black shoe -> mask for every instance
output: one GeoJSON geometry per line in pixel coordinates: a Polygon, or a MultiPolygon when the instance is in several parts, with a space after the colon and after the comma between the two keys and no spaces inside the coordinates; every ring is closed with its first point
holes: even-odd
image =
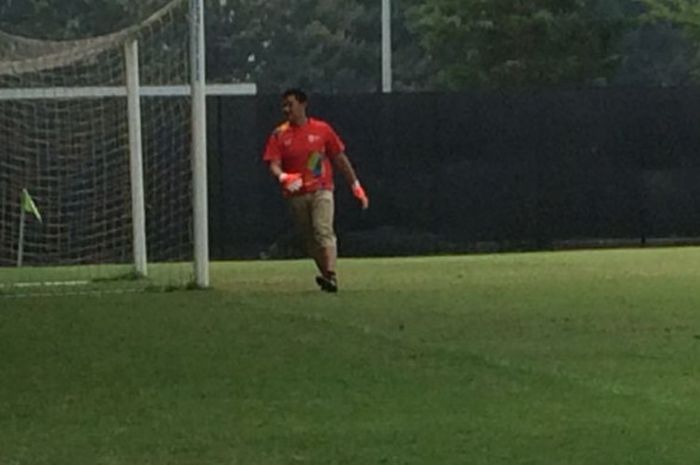
{"type": "Polygon", "coordinates": [[[336,277],[332,276],[328,278],[321,276],[316,276],[316,281],[317,285],[321,288],[321,290],[325,292],[334,293],[338,292],[338,287],[336,277]]]}

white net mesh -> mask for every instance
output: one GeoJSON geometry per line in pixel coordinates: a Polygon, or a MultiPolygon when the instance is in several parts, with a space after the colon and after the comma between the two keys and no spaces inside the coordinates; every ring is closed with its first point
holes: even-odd
{"type": "MultiPolygon", "coordinates": [[[[129,152],[129,122],[126,93],[125,45],[136,39],[139,51],[147,246],[149,263],[170,262],[169,266],[151,266],[148,280],[140,281],[138,285],[178,285],[190,280],[192,214],[190,152],[190,117],[187,0],[174,0],[141,24],[107,36],[68,42],[38,41],[0,33],[0,268],[0,292],[20,283],[25,288],[36,282],[83,281],[98,285],[129,274],[134,260],[129,152]],[[21,219],[20,192],[26,187],[41,213],[43,223],[25,212],[23,250],[19,251],[21,219]],[[19,252],[24,266],[16,268],[19,252]]],[[[113,288],[119,280],[115,280],[108,285],[113,288]]]]}

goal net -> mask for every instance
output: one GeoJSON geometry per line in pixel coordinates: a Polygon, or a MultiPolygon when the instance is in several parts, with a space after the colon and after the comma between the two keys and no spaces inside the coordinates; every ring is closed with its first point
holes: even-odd
{"type": "Polygon", "coordinates": [[[188,0],[173,0],[140,24],[108,35],[81,40],[57,42],[28,39],[0,32],[0,293],[102,290],[181,286],[193,281],[193,172],[191,158],[192,136],[190,83],[190,12],[188,0]]]}

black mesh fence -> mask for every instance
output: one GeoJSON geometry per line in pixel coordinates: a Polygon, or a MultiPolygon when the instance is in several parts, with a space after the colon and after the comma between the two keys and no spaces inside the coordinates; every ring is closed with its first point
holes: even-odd
{"type": "MultiPolygon", "coordinates": [[[[372,200],[371,208],[363,213],[355,204],[344,181],[337,175],[336,222],[341,254],[362,256],[468,252],[478,250],[526,250],[597,244],[644,244],[654,240],[687,241],[700,235],[700,92],[696,89],[603,89],[522,91],[505,93],[411,94],[360,94],[311,97],[309,113],[331,123],[347,144],[347,151],[372,200]]],[[[222,97],[209,99],[210,213],[213,257],[218,259],[269,256],[296,255],[292,225],[274,180],[268,175],[261,158],[264,142],[281,117],[279,95],[262,95],[251,97],[222,97]]]]}

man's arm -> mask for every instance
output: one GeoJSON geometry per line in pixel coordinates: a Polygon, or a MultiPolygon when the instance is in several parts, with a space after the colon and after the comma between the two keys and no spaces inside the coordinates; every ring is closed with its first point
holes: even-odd
{"type": "Polygon", "coordinates": [[[334,163],[338,170],[342,173],[348,184],[351,186],[358,180],[355,172],[349,159],[345,153],[340,153],[333,158],[334,163]]]}
{"type": "Polygon", "coordinates": [[[290,192],[297,192],[302,186],[302,176],[298,173],[286,173],[282,170],[280,161],[275,159],[268,162],[268,167],[271,174],[280,182],[284,189],[290,192]]]}
{"type": "Polygon", "coordinates": [[[281,162],[278,160],[273,160],[268,163],[268,167],[270,172],[275,179],[279,179],[280,175],[284,172],[281,168],[281,162]]]}
{"type": "Polygon", "coordinates": [[[333,158],[334,163],[337,168],[343,175],[350,186],[354,195],[361,203],[363,209],[367,209],[369,205],[369,200],[363,188],[360,183],[349,159],[346,154],[341,152],[333,158]]]}

